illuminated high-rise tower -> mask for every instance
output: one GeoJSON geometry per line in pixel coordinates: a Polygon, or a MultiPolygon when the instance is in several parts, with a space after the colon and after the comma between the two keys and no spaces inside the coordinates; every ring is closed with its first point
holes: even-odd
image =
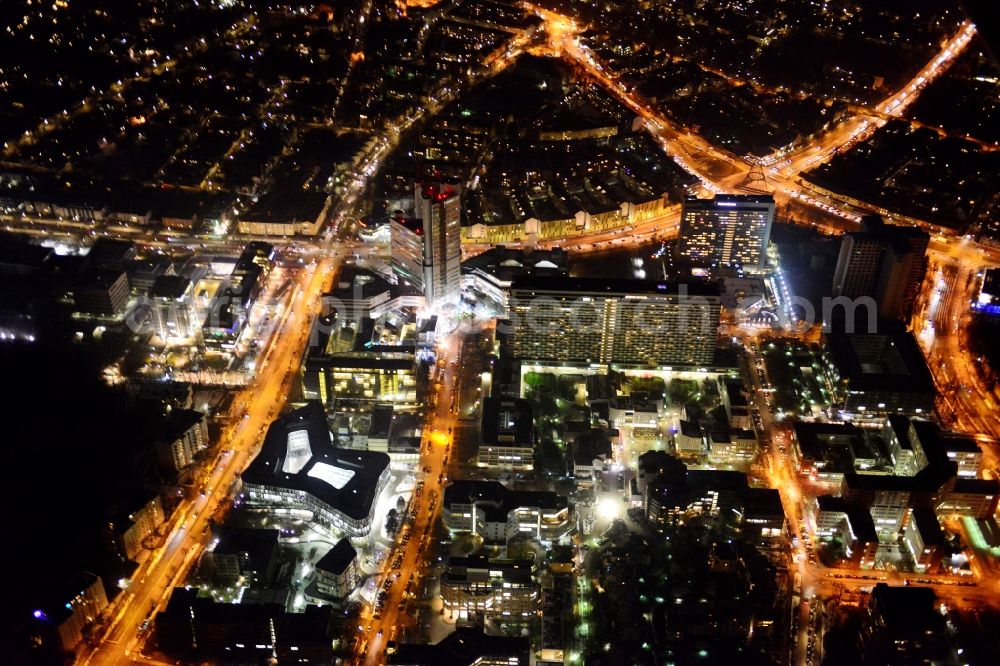
{"type": "Polygon", "coordinates": [[[764,267],[771,227],[775,214],[775,205],[772,195],[729,195],[719,194],[713,199],[686,198],[683,205],[677,249],[678,256],[698,266],[709,267],[725,267],[756,270],[764,267]]]}
{"type": "Polygon", "coordinates": [[[436,307],[448,301],[457,299],[460,293],[461,265],[461,186],[457,184],[435,182],[415,183],[415,214],[423,223],[423,287],[428,307],[436,307]]]}

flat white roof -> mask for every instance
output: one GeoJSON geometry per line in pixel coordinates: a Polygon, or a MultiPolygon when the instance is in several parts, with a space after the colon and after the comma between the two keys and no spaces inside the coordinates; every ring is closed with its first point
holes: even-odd
{"type": "Polygon", "coordinates": [[[338,490],[344,487],[355,474],[355,470],[346,469],[323,462],[317,462],[308,473],[308,476],[319,479],[338,490]]]}
{"type": "Polygon", "coordinates": [[[304,429],[289,433],[287,439],[287,444],[286,453],[282,467],[283,472],[289,474],[295,474],[301,471],[312,458],[312,453],[309,441],[308,431],[304,429]]]}

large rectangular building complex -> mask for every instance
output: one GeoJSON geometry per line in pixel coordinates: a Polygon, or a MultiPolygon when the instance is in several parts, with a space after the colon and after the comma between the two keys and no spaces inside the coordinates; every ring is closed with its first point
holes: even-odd
{"type": "Polygon", "coordinates": [[[511,289],[510,308],[513,356],[522,360],[598,364],[615,364],[650,367],[671,366],[707,366],[713,364],[721,304],[718,286],[706,282],[679,283],[633,280],[547,277],[543,279],[528,276],[515,279],[511,289]]]}

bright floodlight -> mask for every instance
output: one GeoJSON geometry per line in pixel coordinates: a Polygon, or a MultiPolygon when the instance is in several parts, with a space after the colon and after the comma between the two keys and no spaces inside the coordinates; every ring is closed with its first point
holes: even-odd
{"type": "Polygon", "coordinates": [[[598,511],[601,517],[607,520],[613,520],[619,517],[621,512],[621,504],[619,500],[613,497],[605,497],[600,502],[598,506],[598,511]]]}

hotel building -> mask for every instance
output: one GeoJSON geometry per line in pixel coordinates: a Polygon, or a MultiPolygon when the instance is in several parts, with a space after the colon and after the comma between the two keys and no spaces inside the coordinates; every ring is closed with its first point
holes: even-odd
{"type": "Polygon", "coordinates": [[[677,248],[677,253],[679,257],[699,266],[758,270],[764,268],[771,229],[775,214],[775,203],[771,195],[727,195],[719,194],[713,199],[686,198],[683,204],[677,248]]]}

